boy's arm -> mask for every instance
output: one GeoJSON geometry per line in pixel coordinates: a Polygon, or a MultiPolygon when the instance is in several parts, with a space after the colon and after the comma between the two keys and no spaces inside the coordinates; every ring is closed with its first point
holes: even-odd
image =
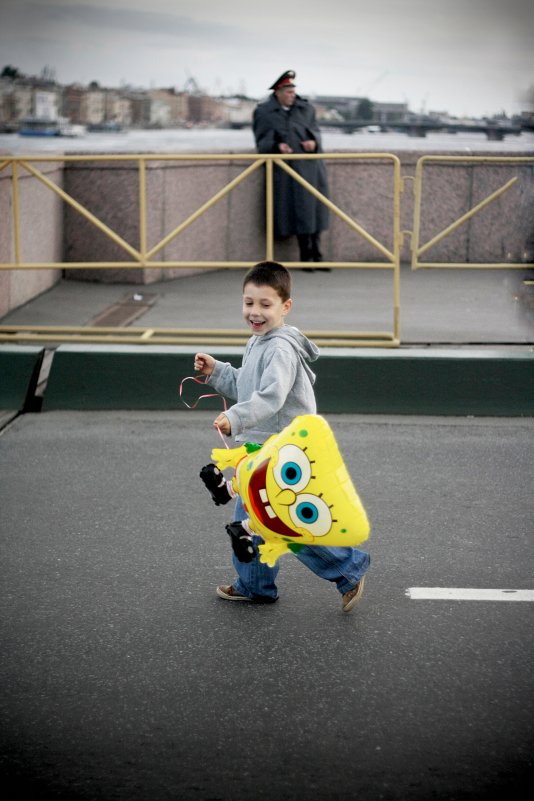
{"type": "Polygon", "coordinates": [[[208,383],[212,386],[219,392],[231,399],[237,399],[237,380],[240,368],[235,368],[229,362],[224,363],[215,359],[215,361],[212,372],[208,379],[208,383]]]}
{"type": "Polygon", "coordinates": [[[298,356],[293,349],[287,350],[275,348],[262,374],[259,387],[252,394],[249,400],[235,404],[225,412],[231,426],[232,435],[234,436],[249,428],[257,426],[261,421],[269,418],[276,414],[284,405],[295,380],[298,356]]]}

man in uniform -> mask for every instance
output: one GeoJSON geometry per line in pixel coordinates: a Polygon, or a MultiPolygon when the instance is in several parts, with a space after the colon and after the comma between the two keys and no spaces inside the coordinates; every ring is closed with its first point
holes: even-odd
{"type": "MultiPolygon", "coordinates": [[[[316,122],[315,109],[309,101],[296,94],[294,80],[297,74],[290,70],[283,73],[271,86],[272,93],[267,100],[258,104],[253,114],[253,129],[258,153],[322,153],[320,132],[316,122]]],[[[320,233],[328,227],[329,214],[327,207],[281,168],[274,166],[274,225],[275,235],[281,237],[297,235],[301,262],[321,262],[320,233]]],[[[321,160],[295,160],[286,163],[322,194],[329,196],[325,163],[321,160]]]]}

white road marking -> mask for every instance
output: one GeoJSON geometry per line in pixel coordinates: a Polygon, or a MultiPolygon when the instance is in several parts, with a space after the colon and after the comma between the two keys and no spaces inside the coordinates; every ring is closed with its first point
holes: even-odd
{"type": "Polygon", "coordinates": [[[414,587],[406,589],[406,595],[413,600],[452,600],[475,601],[513,601],[534,602],[534,590],[514,589],[487,589],[463,588],[419,587],[414,587]]]}

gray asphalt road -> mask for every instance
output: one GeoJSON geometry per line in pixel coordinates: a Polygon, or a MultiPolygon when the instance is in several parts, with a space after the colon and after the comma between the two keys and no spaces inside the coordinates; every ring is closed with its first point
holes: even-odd
{"type": "Polygon", "coordinates": [[[532,470],[534,421],[523,419],[328,417],[374,527],[369,545],[372,564],[361,605],[344,616],[337,592],[289,556],[283,557],[279,584],[281,601],[268,607],[233,604],[217,599],[214,586],[233,578],[225,528],[230,510],[214,507],[196,475],[220,440],[210,426],[211,412],[168,413],[51,413],[21,416],[0,434],[1,626],[1,749],[3,778],[14,783],[6,798],[142,801],[291,801],[459,800],[488,798],[501,791],[508,801],[525,797],[519,787],[533,778],[533,603],[416,601],[407,598],[407,587],[424,586],[534,589],[532,470]]]}

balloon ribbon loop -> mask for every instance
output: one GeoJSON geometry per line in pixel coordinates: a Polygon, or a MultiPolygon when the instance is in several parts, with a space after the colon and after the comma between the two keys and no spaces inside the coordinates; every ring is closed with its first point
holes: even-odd
{"type": "MultiPolygon", "coordinates": [[[[190,376],[185,378],[180,382],[179,389],[179,394],[182,401],[188,409],[194,410],[202,399],[220,397],[223,403],[223,409],[226,413],[227,407],[227,403],[225,398],[219,393],[212,393],[200,395],[194,403],[193,405],[188,404],[183,397],[183,384],[187,381],[191,380],[203,386],[205,386],[208,382],[208,375],[202,379],[195,376],[190,376]]],[[[230,448],[226,441],[222,432],[217,424],[216,428],[226,448],[230,448]]]]}

